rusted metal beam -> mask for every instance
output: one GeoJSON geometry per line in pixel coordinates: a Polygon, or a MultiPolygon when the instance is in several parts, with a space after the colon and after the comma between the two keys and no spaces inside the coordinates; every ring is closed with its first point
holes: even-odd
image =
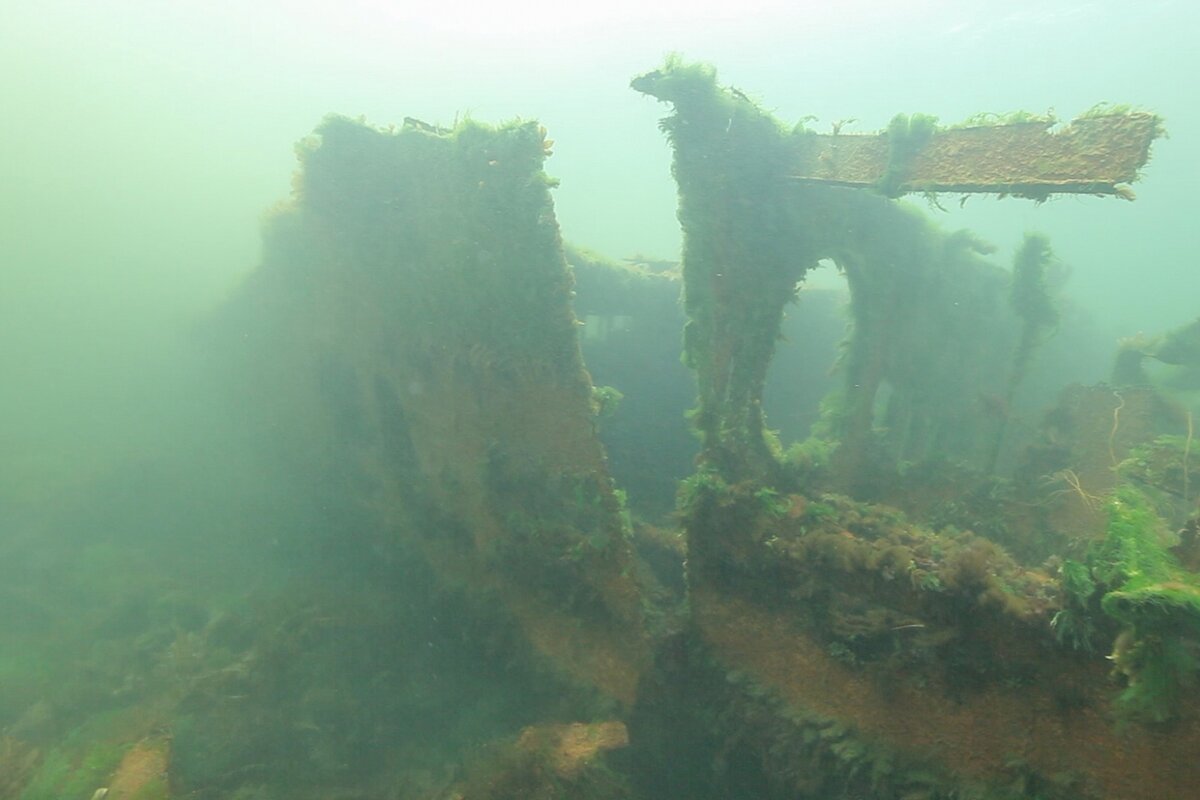
{"type": "Polygon", "coordinates": [[[1161,119],[1152,113],[1134,112],[1084,116],[1057,130],[1052,119],[936,130],[898,164],[894,136],[887,132],[876,134],[798,135],[794,177],[803,182],[863,188],[880,187],[891,172],[890,195],[917,192],[998,193],[1043,199],[1054,192],[1111,195],[1134,199],[1128,187],[1148,160],[1150,144],[1162,134],[1161,119]]]}

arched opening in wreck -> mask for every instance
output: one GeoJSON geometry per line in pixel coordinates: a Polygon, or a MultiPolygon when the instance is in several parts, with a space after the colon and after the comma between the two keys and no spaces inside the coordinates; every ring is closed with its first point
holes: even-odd
{"type": "Polygon", "coordinates": [[[841,386],[837,366],[838,354],[849,332],[851,296],[845,274],[832,259],[821,259],[816,270],[810,271],[796,287],[796,299],[785,308],[776,350],[769,365],[764,389],[763,404],[767,428],[776,432],[784,448],[809,438],[819,420],[822,401],[841,386]]]}

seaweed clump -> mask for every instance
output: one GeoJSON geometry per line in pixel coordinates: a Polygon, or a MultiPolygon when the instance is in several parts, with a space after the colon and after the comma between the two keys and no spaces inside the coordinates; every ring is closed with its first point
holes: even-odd
{"type": "Polygon", "coordinates": [[[1092,555],[1092,573],[1107,590],[1100,603],[1105,613],[1124,626],[1110,655],[1115,671],[1127,684],[1117,700],[1117,708],[1128,719],[1159,723],[1176,716],[1182,691],[1194,685],[1196,671],[1200,664],[1200,584],[1167,549],[1161,521],[1143,494],[1125,485],[1118,489],[1110,503],[1107,536],[1092,555]]]}
{"type": "Polygon", "coordinates": [[[911,163],[937,130],[937,117],[918,113],[910,115],[898,114],[889,123],[886,133],[888,144],[888,164],[877,185],[877,190],[885,196],[891,198],[897,198],[911,191],[913,187],[905,185],[912,175],[911,163]]]}
{"type": "MultiPolygon", "coordinates": [[[[1014,259],[1009,302],[1020,323],[1020,336],[1014,354],[1005,392],[1005,407],[1011,408],[1018,389],[1027,374],[1035,351],[1059,319],[1059,312],[1048,284],[1050,270],[1057,263],[1047,236],[1035,233],[1026,235],[1014,259]]],[[[992,473],[999,457],[1010,416],[1004,414],[1001,419],[988,461],[988,472],[992,473]]]]}

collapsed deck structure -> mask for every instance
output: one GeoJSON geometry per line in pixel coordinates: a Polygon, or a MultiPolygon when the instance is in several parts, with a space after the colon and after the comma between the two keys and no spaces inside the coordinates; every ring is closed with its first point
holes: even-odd
{"type": "MultiPolygon", "coordinates": [[[[573,253],[574,285],[542,168],[550,143],[536,122],[442,130],[413,122],[391,131],[330,117],[303,146],[296,195],[268,221],[264,263],[223,313],[228,369],[282,459],[318,464],[324,491],[347,498],[371,553],[401,553],[426,565],[428,582],[457,597],[455,613],[485,621],[491,656],[535,675],[562,697],[536,705],[548,716],[496,745],[437,791],[394,789],[386,796],[484,798],[1086,798],[1090,800],[1185,797],[1200,780],[1200,703],[1192,688],[1200,626],[1191,442],[1170,444],[1179,422],[1148,388],[1107,387],[1069,392],[1054,419],[1056,439],[1006,456],[1022,468],[1011,481],[992,476],[1005,430],[980,414],[979,394],[1011,395],[1036,315],[1010,303],[1011,278],[969,234],[945,234],[887,197],[911,191],[989,191],[1043,199],[1054,191],[1125,195],[1160,127],[1153,114],[1099,113],[1052,133],[1044,121],[998,119],[943,132],[924,119],[901,118],[880,137],[825,136],[783,126],[739,93],[720,86],[712,69],[673,60],[632,85],[674,107],[662,126],[673,147],[683,232],[684,358],[696,377],[699,458],[680,488],[676,533],[637,522],[613,481],[600,436],[615,392],[593,386],[581,355],[577,307],[599,318],[665,319],[679,280],[573,253]],[[848,276],[853,332],[817,438],[785,450],[768,428],[762,396],[786,309],[808,270],[828,258],[848,276]],[[1171,538],[1167,523],[1181,523],[1192,535],[1171,538]]],[[[203,682],[179,682],[154,706],[160,755],[174,716],[247,736],[281,700],[270,673],[305,657],[302,644],[333,616],[311,611],[273,661],[246,644],[222,644],[231,667],[203,661],[203,682]]],[[[172,784],[180,796],[256,796],[271,770],[213,757],[188,759],[178,735],[172,784]]],[[[350,792],[342,754],[289,796],[385,796],[350,792]]],[[[293,726],[328,751],[338,746],[305,712],[293,726]]],[[[377,769],[404,772],[403,759],[387,757],[377,769]]],[[[1047,252],[1035,241],[1027,249],[1033,262],[1047,252]]]]}
{"type": "Polygon", "coordinates": [[[899,480],[875,421],[881,386],[889,381],[905,448],[915,434],[929,440],[919,455],[964,455],[962,436],[942,436],[961,423],[962,398],[989,387],[987,348],[1002,351],[1013,342],[988,335],[998,312],[984,272],[972,282],[967,243],[940,242],[879,197],[838,187],[870,183],[887,194],[927,188],[1008,192],[1042,198],[1052,191],[1110,191],[1140,168],[1159,123],[1149,114],[1093,117],[1056,134],[1039,133],[1039,183],[1027,165],[1028,123],[967,128],[989,156],[955,144],[965,132],[917,133],[904,119],[889,128],[890,163],[880,158],[855,181],[830,165],[843,136],[817,142],[803,128],[790,132],[737,93],[720,89],[707,68],[673,62],[634,81],[634,87],[674,106],[663,127],[674,148],[683,232],[687,360],[697,372],[700,394],[695,420],[704,437],[699,472],[684,483],[683,524],[687,534],[690,619],[704,648],[742,690],[747,716],[777,720],[750,734],[774,783],[789,774],[801,796],[829,796],[841,780],[866,797],[1035,796],[1112,797],[1182,796],[1200,775],[1190,754],[1200,737],[1197,698],[1181,690],[1191,679],[1164,664],[1195,648],[1197,582],[1178,565],[1159,560],[1146,501],[1117,489],[1106,524],[1092,520],[1074,529],[1042,530],[1046,540],[1095,542],[1087,564],[1021,565],[983,535],[908,519],[887,507],[853,502],[899,480]],[[854,327],[845,362],[845,390],[831,418],[835,443],[826,477],[813,480],[807,460],[782,453],[763,423],[762,392],[785,306],[803,275],[825,257],[836,262],[849,279],[854,327]],[[1109,613],[1096,630],[1122,631],[1113,657],[1128,681],[1123,709],[1144,723],[1175,719],[1169,729],[1143,725],[1133,731],[1112,718],[1111,661],[1060,645],[1050,620],[1062,631],[1079,608],[1109,613]],[[1143,583],[1118,553],[1137,550],[1161,566],[1157,579],[1143,583]],[[944,177],[983,169],[987,179],[944,177]],[[1112,165],[1095,166],[1109,152],[1119,155],[1112,165]],[[1126,587],[1140,582],[1153,598],[1126,587]]]}

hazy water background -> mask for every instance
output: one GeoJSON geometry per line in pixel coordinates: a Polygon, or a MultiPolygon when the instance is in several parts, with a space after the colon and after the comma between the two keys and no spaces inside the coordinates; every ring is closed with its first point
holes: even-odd
{"type": "Polygon", "coordinates": [[[1158,142],[1134,204],[1098,198],[1063,198],[1044,204],[979,197],[938,217],[946,227],[971,227],[1008,253],[1028,228],[1048,232],[1060,256],[1075,268],[1070,292],[1113,332],[1158,331],[1185,323],[1200,312],[1195,220],[1200,171],[1200,110],[1195,102],[1200,10],[1184,0],[1140,3],[1049,0],[1006,2],[640,2],[621,0],[578,7],[566,2],[454,3],[127,2],[8,3],[0,14],[0,97],[4,98],[0,169],[0,503],[49,497],[125,458],[208,442],[229,414],[199,391],[203,372],[176,347],[195,321],[218,304],[257,263],[262,212],[286,197],[295,161],[290,147],[330,111],[385,124],[410,116],[447,124],[466,114],[488,122],[520,116],[541,119],[557,142],[547,170],[563,182],[554,196],[565,238],[615,257],[639,252],[673,259],[680,245],[668,149],[655,124],[666,109],[626,88],[632,75],[657,67],[668,50],[716,64],[722,76],[789,122],[814,114],[820,127],[854,116],[851,132],[879,130],[897,112],[925,111],[950,124],[979,111],[1054,110],[1065,120],[1101,101],[1134,103],[1164,114],[1172,139],[1158,142]]]}

